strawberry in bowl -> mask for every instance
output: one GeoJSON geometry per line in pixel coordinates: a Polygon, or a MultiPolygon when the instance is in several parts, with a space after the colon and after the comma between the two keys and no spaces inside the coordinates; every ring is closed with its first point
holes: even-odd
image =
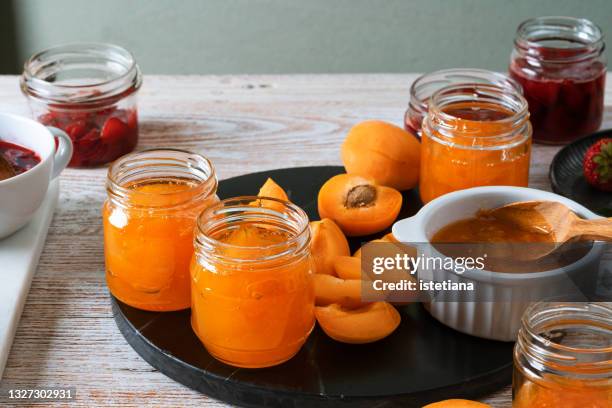
{"type": "Polygon", "coordinates": [[[603,138],[592,145],[586,152],[583,161],[583,170],[585,179],[589,184],[598,189],[604,191],[612,192],[612,138],[603,138]]]}

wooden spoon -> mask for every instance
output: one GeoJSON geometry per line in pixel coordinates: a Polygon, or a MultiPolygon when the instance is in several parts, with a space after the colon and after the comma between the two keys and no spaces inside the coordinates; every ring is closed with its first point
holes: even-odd
{"type": "Polygon", "coordinates": [[[0,181],[3,180],[10,178],[16,175],[16,173],[13,167],[7,159],[1,154],[0,155],[0,181]]]}
{"type": "Polygon", "coordinates": [[[606,241],[612,241],[612,218],[606,218],[591,220],[582,219],[566,206],[558,202],[548,201],[527,201],[513,203],[485,212],[489,215],[503,222],[512,224],[526,233],[542,234],[547,237],[541,240],[550,244],[537,243],[530,247],[530,251],[526,251],[520,256],[525,260],[534,260],[539,259],[549,254],[569,240],[575,240],[589,241],[593,240],[606,241]]]}

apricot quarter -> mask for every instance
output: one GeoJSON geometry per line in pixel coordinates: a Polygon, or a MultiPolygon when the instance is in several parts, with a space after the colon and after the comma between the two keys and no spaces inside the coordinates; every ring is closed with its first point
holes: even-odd
{"type": "Polygon", "coordinates": [[[337,256],[333,261],[333,268],[336,276],[342,279],[355,279],[359,280],[363,278],[361,268],[361,259],[359,258],[348,256],[337,256]]]}
{"type": "MultiPolygon", "coordinates": [[[[272,178],[268,178],[264,184],[260,189],[257,195],[259,197],[275,198],[276,199],[285,201],[289,201],[288,195],[286,193],[283,188],[278,185],[272,178]]],[[[256,200],[249,204],[259,206],[270,208],[275,210],[282,211],[283,205],[277,202],[264,200],[256,200]]]]}
{"type": "Polygon", "coordinates": [[[330,304],[338,304],[347,308],[355,308],[363,305],[361,298],[361,280],[353,279],[342,279],[334,276],[322,274],[314,274],[313,279],[315,298],[315,304],[318,306],[326,306],[330,304]]]}
{"type": "Polygon", "coordinates": [[[346,174],[340,174],[331,178],[321,187],[318,197],[318,210],[321,218],[332,218],[347,236],[359,236],[372,234],[380,231],[390,226],[396,219],[402,205],[402,195],[395,189],[376,184],[373,180],[361,176],[346,174]]]}
{"type": "Polygon", "coordinates": [[[422,408],[492,408],[490,405],[474,401],[461,399],[450,399],[426,405],[422,408]]]}
{"type": "Polygon", "coordinates": [[[323,307],[315,307],[315,315],[318,322],[325,333],[334,340],[345,343],[360,344],[375,342],[384,338],[391,334],[399,325],[401,319],[397,310],[387,302],[374,302],[357,309],[347,309],[337,304],[333,304],[323,307]]]}
{"type": "Polygon", "coordinates": [[[342,231],[335,222],[328,218],[324,218],[320,221],[314,221],[310,223],[311,233],[311,252],[315,265],[315,272],[321,274],[334,275],[333,265],[333,261],[336,256],[350,256],[350,250],[348,242],[342,231]]]}
{"type": "Polygon", "coordinates": [[[392,233],[388,233],[381,238],[370,241],[360,247],[353,255],[353,257],[359,258],[361,257],[362,249],[367,245],[371,243],[396,243],[398,242],[395,238],[392,233]]]}
{"type": "Polygon", "coordinates": [[[359,123],[350,130],[342,146],[341,153],[343,162],[347,173],[371,178],[378,184],[394,188],[401,191],[413,188],[417,185],[419,179],[420,159],[420,143],[416,137],[403,129],[389,123],[371,120],[359,123]]]}

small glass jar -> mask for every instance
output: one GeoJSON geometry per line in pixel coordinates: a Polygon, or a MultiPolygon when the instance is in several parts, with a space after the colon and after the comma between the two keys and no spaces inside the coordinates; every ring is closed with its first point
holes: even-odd
{"type": "Polygon", "coordinates": [[[460,84],[447,86],[437,91],[430,100],[429,111],[423,123],[421,147],[421,163],[419,188],[421,200],[426,203],[446,193],[471,187],[495,185],[527,186],[529,170],[531,146],[531,128],[526,101],[518,91],[494,85],[460,84]]]}
{"type": "Polygon", "coordinates": [[[588,20],[568,17],[541,17],[528,20],[519,25],[517,30],[509,68],[510,75],[523,86],[525,96],[528,101],[534,132],[534,141],[547,144],[563,144],[592,133],[600,127],[603,115],[606,69],[605,46],[601,29],[588,20]]]}
{"type": "Polygon", "coordinates": [[[420,137],[422,122],[428,111],[429,98],[438,90],[449,85],[464,84],[484,84],[497,85],[504,88],[513,89],[522,92],[521,87],[517,82],[505,75],[488,70],[472,68],[458,68],[441,70],[422,75],[415,80],[410,88],[410,101],[404,119],[404,126],[406,130],[420,137]]]}
{"type": "Polygon", "coordinates": [[[199,215],[195,243],[195,254],[191,267],[192,291],[192,328],[212,356],[232,366],[255,368],[273,366],[288,360],[300,350],[314,326],[314,291],[312,279],[313,267],[310,252],[310,233],[307,215],[296,205],[281,200],[252,197],[238,197],[222,201],[199,215]]]}
{"type": "Polygon", "coordinates": [[[133,150],[138,140],[138,121],[136,96],[142,82],[142,76],[138,66],[130,53],[121,47],[108,44],[79,43],[53,47],[33,55],[26,61],[21,79],[21,89],[28,99],[34,118],[45,125],[57,127],[65,131],[71,137],[74,152],[69,167],[86,167],[99,165],[110,162],[133,150]]]}
{"type": "Polygon", "coordinates": [[[523,315],[522,324],[514,350],[513,408],[609,408],[612,404],[612,303],[568,303],[537,303],[529,307],[523,315]]]}
{"type": "Polygon", "coordinates": [[[190,289],[189,268],[193,250],[193,237],[198,213],[219,201],[216,195],[217,183],[214,169],[210,161],[200,155],[185,151],[169,149],[158,149],[129,154],[114,162],[109,169],[106,187],[108,198],[103,207],[103,219],[107,285],[114,296],[122,302],[139,309],[154,311],[170,311],[190,308],[190,289]]]}

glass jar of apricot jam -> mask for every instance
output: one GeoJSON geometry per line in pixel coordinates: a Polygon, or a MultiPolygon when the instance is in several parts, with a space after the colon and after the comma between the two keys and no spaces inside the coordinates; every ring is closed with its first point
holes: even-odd
{"type": "Polygon", "coordinates": [[[534,141],[547,144],[564,144],[593,132],[600,127],[603,115],[606,68],[605,46],[601,29],[588,20],[568,17],[541,17],[528,20],[518,26],[509,68],[510,75],[523,86],[525,96],[528,101],[534,132],[534,141]]]}
{"type": "Polygon", "coordinates": [[[471,68],[458,68],[441,70],[422,75],[413,82],[410,88],[410,101],[404,117],[404,126],[406,130],[417,136],[421,136],[421,130],[422,122],[428,111],[429,100],[436,91],[446,86],[458,84],[484,84],[497,85],[501,87],[522,92],[521,86],[514,80],[503,74],[483,69],[471,68]]]}
{"type": "Polygon", "coordinates": [[[441,195],[454,191],[473,187],[496,185],[527,186],[529,171],[531,147],[531,128],[526,101],[518,91],[494,85],[478,84],[459,84],[447,86],[435,92],[430,101],[428,114],[423,123],[421,147],[421,163],[419,188],[421,200],[426,203],[441,195]]]}
{"type": "Polygon", "coordinates": [[[252,197],[239,197],[222,201],[199,215],[195,243],[196,250],[191,266],[192,304],[191,327],[212,356],[223,362],[238,367],[257,368],[277,365],[291,358],[300,350],[314,326],[314,291],[312,279],[313,267],[310,252],[310,232],[307,215],[296,205],[281,200],[252,197]]]}
{"type": "Polygon", "coordinates": [[[612,404],[612,304],[603,302],[597,303],[555,302],[557,303],[537,303],[529,307],[523,315],[522,324],[514,350],[513,408],[609,408],[612,404]]]}
{"type": "Polygon", "coordinates": [[[103,207],[104,242],[107,284],[112,295],[124,303],[139,309],[154,311],[170,311],[190,308],[190,290],[189,267],[193,251],[193,237],[198,213],[219,201],[216,195],[217,183],[214,169],[210,161],[200,155],[185,151],[169,149],[158,149],[129,154],[115,161],[109,169],[106,186],[108,197],[103,207]]]}
{"type": "Polygon", "coordinates": [[[30,107],[35,118],[44,125],[57,127],[65,131],[71,138],[73,145],[73,155],[69,167],[90,167],[110,162],[133,150],[138,140],[138,121],[136,96],[142,82],[142,75],[132,55],[126,50],[115,45],[81,43],[53,47],[33,55],[26,61],[21,79],[21,89],[28,99],[30,107]]]}

